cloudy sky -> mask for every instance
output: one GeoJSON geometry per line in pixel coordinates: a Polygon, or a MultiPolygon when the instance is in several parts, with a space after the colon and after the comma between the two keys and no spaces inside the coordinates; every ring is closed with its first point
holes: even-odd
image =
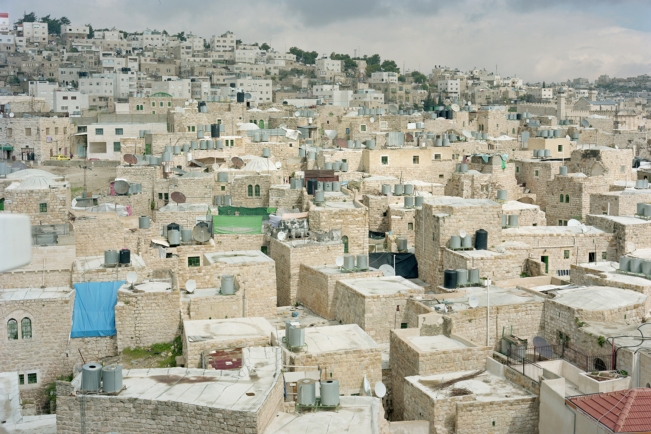
{"type": "Polygon", "coordinates": [[[319,53],[380,54],[382,58],[395,60],[401,68],[428,72],[438,64],[463,69],[482,67],[505,76],[517,75],[526,81],[556,81],[579,77],[596,78],[601,74],[623,77],[651,73],[651,1],[647,0],[238,0],[0,0],[0,10],[9,10],[11,20],[18,18],[26,11],[35,11],[38,15],[67,16],[75,24],[91,24],[96,28],[113,27],[127,31],[138,31],[146,28],[166,30],[172,34],[180,31],[191,32],[207,38],[230,30],[246,43],[266,42],[279,51],[294,46],[319,53]]]}

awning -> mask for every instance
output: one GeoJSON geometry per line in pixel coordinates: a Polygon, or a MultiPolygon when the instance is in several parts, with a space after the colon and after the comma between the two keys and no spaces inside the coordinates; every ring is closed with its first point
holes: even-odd
{"type": "Polygon", "coordinates": [[[15,148],[11,145],[0,145],[0,150],[7,151],[13,151],[14,149],[15,148]]]}

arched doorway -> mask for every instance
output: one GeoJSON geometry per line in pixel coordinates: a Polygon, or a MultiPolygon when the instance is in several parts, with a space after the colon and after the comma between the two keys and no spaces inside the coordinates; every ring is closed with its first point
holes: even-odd
{"type": "Polygon", "coordinates": [[[344,245],[344,253],[349,253],[349,242],[348,237],[344,235],[342,238],[342,241],[344,245]]]}
{"type": "Polygon", "coordinates": [[[264,129],[265,127],[264,120],[259,120],[259,127],[260,129],[264,129]]]}

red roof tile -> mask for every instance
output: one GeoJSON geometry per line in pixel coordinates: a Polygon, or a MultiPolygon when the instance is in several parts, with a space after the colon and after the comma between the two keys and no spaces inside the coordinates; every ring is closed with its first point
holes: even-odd
{"type": "Polygon", "coordinates": [[[614,432],[644,432],[651,431],[651,388],[642,388],[575,397],[568,399],[571,403],[614,432]]]}

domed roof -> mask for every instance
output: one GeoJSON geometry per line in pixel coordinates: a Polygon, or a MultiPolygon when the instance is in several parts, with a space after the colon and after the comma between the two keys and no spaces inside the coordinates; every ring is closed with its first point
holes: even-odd
{"type": "Polygon", "coordinates": [[[32,176],[42,176],[51,179],[60,178],[58,176],[46,171],[38,169],[23,169],[25,170],[20,170],[7,175],[7,179],[18,180],[25,179],[32,176]]]}
{"type": "Polygon", "coordinates": [[[28,177],[21,182],[17,189],[24,190],[44,189],[48,189],[55,183],[51,179],[45,176],[37,175],[32,176],[28,177]]]}

